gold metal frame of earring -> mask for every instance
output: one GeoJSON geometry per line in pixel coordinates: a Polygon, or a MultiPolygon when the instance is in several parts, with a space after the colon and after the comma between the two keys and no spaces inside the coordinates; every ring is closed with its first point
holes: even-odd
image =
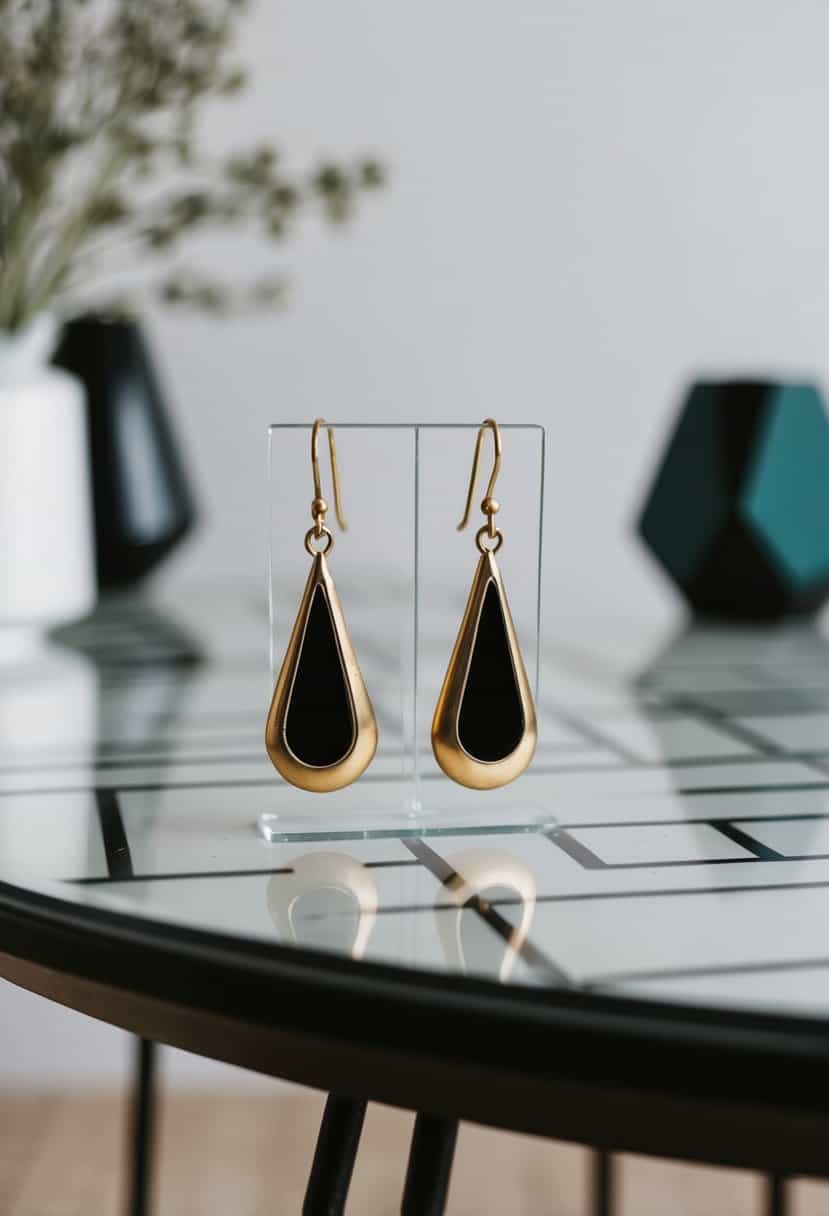
{"type": "MultiPolygon", "coordinates": [[[[266,723],[265,742],[269,757],[280,775],[293,786],[312,792],[323,793],[338,790],[354,782],[365,770],[375,754],[378,736],[376,720],[326,558],[334,543],[334,537],[324,523],[328,507],[322,496],[318,456],[319,430],[327,425],[323,419],[316,419],[312,426],[311,455],[314,489],[311,513],[314,524],[305,537],[305,547],[313,561],[275,687],[266,723]],[[345,690],[350,720],[350,739],[342,754],[327,763],[310,763],[302,759],[289,744],[287,736],[292,704],[306,640],[310,616],[319,594],[326,609],[325,624],[332,629],[337,662],[345,690]],[[315,547],[315,542],[324,541],[324,548],[315,547]]],[[[336,515],[341,529],[348,530],[343,514],[333,429],[327,426],[336,515]]]]}
{"type": "MultiPolygon", "coordinates": [[[[537,719],[532,694],[500,571],[495,556],[503,543],[503,534],[495,527],[494,517],[500,508],[492,493],[501,467],[502,447],[499,428],[494,419],[486,419],[479,428],[465,510],[457,531],[463,530],[468,523],[480,461],[482,442],[487,429],[493,434],[495,453],[494,463],[481,509],[487,521],[478,531],[475,539],[480,556],[459,630],[436,705],[432,726],[432,747],[437,762],[445,774],[461,785],[480,790],[497,788],[513,781],[525,771],[534,756],[537,740],[537,719]],[[513,685],[510,691],[515,725],[514,740],[501,756],[478,757],[464,744],[461,720],[484,607],[491,593],[495,595],[504,633],[504,643],[509,656],[513,685]],[[485,537],[493,543],[489,546],[484,543],[485,537]]],[[[497,729],[496,714],[489,712],[481,715],[485,728],[497,729]]]]}

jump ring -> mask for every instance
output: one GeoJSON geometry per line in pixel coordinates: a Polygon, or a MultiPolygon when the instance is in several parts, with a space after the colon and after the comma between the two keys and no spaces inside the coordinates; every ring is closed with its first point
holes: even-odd
{"type": "Polygon", "coordinates": [[[311,527],[306,534],[304,542],[306,550],[311,556],[323,555],[328,553],[333,546],[334,542],[334,537],[330,530],[323,525],[319,535],[327,537],[327,542],[324,548],[315,548],[312,543],[312,539],[320,539],[317,535],[315,527],[311,527]]]}
{"type": "Polygon", "coordinates": [[[483,538],[486,537],[493,540],[493,537],[489,537],[489,524],[484,524],[478,531],[475,538],[477,547],[481,553],[497,553],[503,543],[503,535],[500,529],[495,529],[494,536],[496,543],[491,546],[486,546],[483,542],[483,538]]]}

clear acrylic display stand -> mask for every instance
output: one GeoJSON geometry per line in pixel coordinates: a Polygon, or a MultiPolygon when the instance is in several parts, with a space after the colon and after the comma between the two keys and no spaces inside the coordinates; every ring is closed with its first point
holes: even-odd
{"type": "MultiPolygon", "coordinates": [[[[258,827],[267,841],[289,841],[492,831],[540,831],[555,826],[530,769],[514,783],[493,791],[474,791],[453,783],[437,766],[430,747],[431,719],[477,563],[476,530],[485,522],[479,508],[491,467],[492,443],[487,436],[469,525],[458,533],[474,451],[477,425],[375,425],[334,423],[347,532],[340,531],[335,516],[326,441],[320,444],[322,488],[330,507],[327,522],[335,538],[328,560],[376,716],[380,736],[375,758],[357,783],[325,795],[295,789],[274,773],[273,789],[264,794],[258,827]]],[[[496,521],[505,536],[498,560],[537,706],[540,665],[541,563],[545,435],[541,426],[502,424],[503,464],[494,494],[502,505],[496,521]]],[[[310,425],[277,425],[269,427],[270,579],[271,677],[274,684],[311,564],[302,542],[311,521],[310,425]]]]}

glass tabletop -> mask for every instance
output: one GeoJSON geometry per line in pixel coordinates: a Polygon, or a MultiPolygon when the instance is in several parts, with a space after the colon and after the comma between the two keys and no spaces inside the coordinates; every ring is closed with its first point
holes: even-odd
{"type": "MultiPolygon", "coordinates": [[[[120,601],[4,666],[0,695],[0,880],[86,906],[244,938],[545,990],[568,989],[723,1007],[823,1015],[829,1011],[829,958],[823,948],[824,919],[829,911],[829,643],[808,626],[768,631],[688,630],[633,673],[609,642],[549,646],[542,680],[538,753],[515,798],[544,808],[536,822],[491,812],[482,793],[479,821],[442,819],[438,810],[421,830],[364,832],[317,811],[304,838],[265,841],[256,823],[272,807],[279,782],[264,751],[263,726],[270,692],[266,606],[255,596],[196,595],[173,614],[139,601],[120,601]]],[[[367,822],[390,797],[390,779],[381,772],[365,783],[367,822]]]]}

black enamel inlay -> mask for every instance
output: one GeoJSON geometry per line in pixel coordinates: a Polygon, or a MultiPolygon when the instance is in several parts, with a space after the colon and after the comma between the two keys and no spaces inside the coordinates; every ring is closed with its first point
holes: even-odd
{"type": "Polygon", "coordinates": [[[458,738],[465,751],[474,758],[486,762],[495,762],[511,754],[519,744],[524,731],[524,715],[509,646],[502,607],[495,583],[490,580],[485,593],[458,718],[458,738]]]}
{"type": "Polygon", "coordinates": [[[322,586],[318,585],[314,592],[296,670],[285,719],[285,740],[292,754],[304,764],[316,767],[329,766],[341,760],[350,750],[354,741],[354,718],[327,598],[322,586]]]}

